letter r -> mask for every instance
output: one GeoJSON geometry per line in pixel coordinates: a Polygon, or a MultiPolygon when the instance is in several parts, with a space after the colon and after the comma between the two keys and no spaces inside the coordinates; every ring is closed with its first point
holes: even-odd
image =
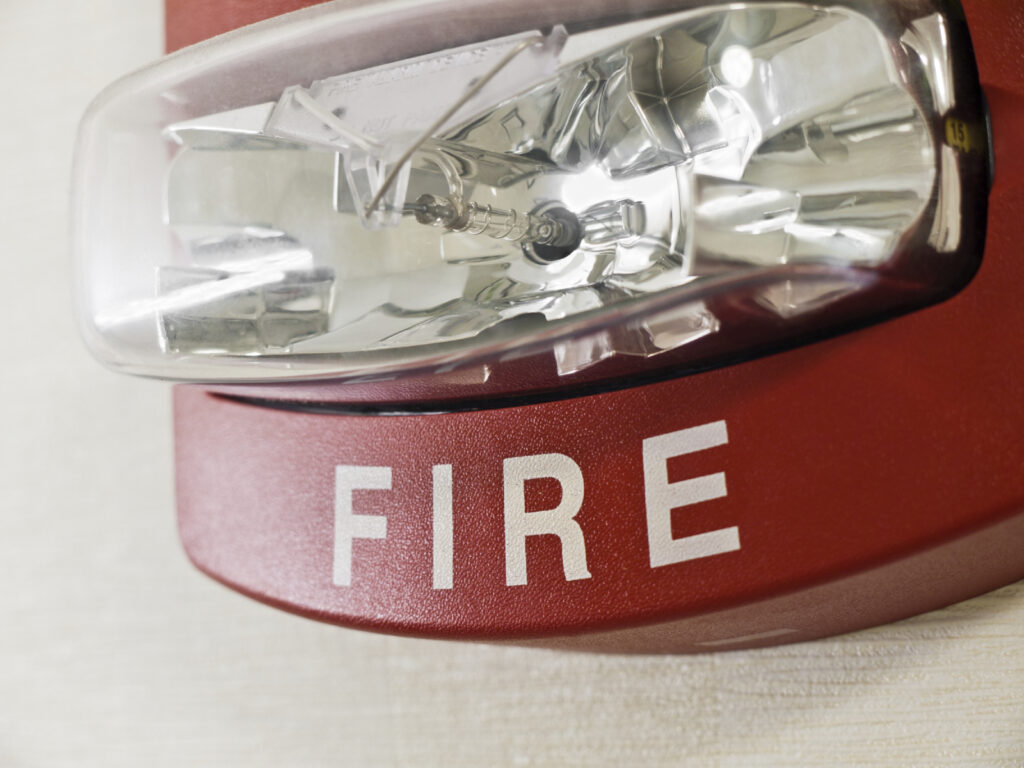
{"type": "Polygon", "coordinates": [[[585,544],[582,530],[574,518],[581,508],[584,494],[584,483],[581,468],[570,458],[561,454],[548,454],[505,459],[504,464],[504,498],[506,565],[506,584],[510,586],[527,585],[526,537],[547,534],[556,535],[561,541],[563,569],[567,581],[590,578],[586,558],[585,544]],[[528,479],[553,478],[562,486],[562,499],[553,510],[526,512],[525,484],[528,479]]]}

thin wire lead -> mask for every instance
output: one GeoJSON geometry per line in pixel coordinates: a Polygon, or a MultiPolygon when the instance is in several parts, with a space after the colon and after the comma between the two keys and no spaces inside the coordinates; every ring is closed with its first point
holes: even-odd
{"type": "Polygon", "coordinates": [[[493,68],[481,77],[441,116],[413,142],[389,171],[381,187],[367,206],[364,214],[368,219],[377,208],[387,192],[394,183],[405,164],[410,160],[415,152],[438,131],[453,116],[471,99],[521,53],[531,46],[544,41],[542,35],[518,41],[493,68]]]}

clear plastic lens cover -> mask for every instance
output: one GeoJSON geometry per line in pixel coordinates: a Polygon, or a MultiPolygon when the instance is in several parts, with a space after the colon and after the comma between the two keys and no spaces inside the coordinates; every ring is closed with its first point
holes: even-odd
{"type": "Polygon", "coordinates": [[[544,3],[537,31],[482,20],[459,40],[416,34],[419,16],[452,12],[469,18],[477,3],[381,4],[356,10],[318,9],[246,30],[174,55],[116,84],[98,98],[83,122],[78,150],[74,230],[79,309],[87,340],[100,358],[119,369],[166,378],[229,381],[348,377],[434,369],[544,352],[566,377],[625,354],[652,366],[690,364],[875,320],[940,300],[967,282],[981,254],[986,186],[985,121],[963,24],[944,2],[806,4],[787,2],[652,5],[645,14],[613,22],[565,3],[544,3]],[[391,41],[391,62],[374,39],[391,41]]]}

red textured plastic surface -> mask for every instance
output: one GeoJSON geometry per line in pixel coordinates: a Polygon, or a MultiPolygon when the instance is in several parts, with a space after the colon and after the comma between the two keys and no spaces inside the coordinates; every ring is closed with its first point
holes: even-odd
{"type": "MultiPolygon", "coordinates": [[[[1009,0],[975,0],[965,5],[993,118],[997,165],[984,264],[972,284],[950,301],[870,329],[769,358],[678,380],[572,400],[498,410],[436,415],[374,417],[300,414],[242,404],[187,386],[175,392],[180,528],[186,549],[199,568],[254,597],[314,618],[379,630],[434,636],[507,640],[574,635],[578,647],[624,650],[708,650],[803,640],[891,620],[954,602],[1024,577],[1024,384],[1021,222],[1024,217],[1024,163],[1016,143],[1024,131],[1024,8],[1009,0]],[[503,460],[546,453],[569,456],[583,473],[584,495],[576,521],[582,533],[590,577],[566,581],[558,537],[527,538],[527,585],[506,585],[503,460]],[[643,457],[645,439],[724,420],[729,443],[667,461],[670,483],[725,472],[728,496],[674,510],[672,535],[677,538],[736,526],[741,546],[737,551],[655,568],[650,565],[643,457]],[[354,492],[354,512],[387,518],[386,539],[354,539],[351,587],[332,581],[336,465],[391,467],[392,489],[354,492]],[[432,588],[432,466],[453,466],[453,588],[432,588]]],[[[543,511],[559,503],[558,485],[537,480],[526,488],[527,509],[543,511]]],[[[191,30],[203,27],[194,3],[168,1],[168,40],[175,39],[173,7],[192,7],[191,30]]]]}
{"type": "Polygon", "coordinates": [[[322,3],[327,0],[165,0],[165,43],[167,52],[171,52],[223,33],[279,15],[322,3]]]}

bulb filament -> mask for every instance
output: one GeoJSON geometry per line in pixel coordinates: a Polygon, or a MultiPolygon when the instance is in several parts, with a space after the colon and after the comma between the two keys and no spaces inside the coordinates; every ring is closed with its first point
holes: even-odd
{"type": "Polygon", "coordinates": [[[574,216],[565,211],[559,216],[500,209],[492,206],[463,201],[460,196],[443,197],[426,193],[405,210],[415,214],[417,221],[423,224],[442,226],[451,231],[486,236],[496,239],[555,248],[577,248],[579,241],[579,228],[574,216]]]}

